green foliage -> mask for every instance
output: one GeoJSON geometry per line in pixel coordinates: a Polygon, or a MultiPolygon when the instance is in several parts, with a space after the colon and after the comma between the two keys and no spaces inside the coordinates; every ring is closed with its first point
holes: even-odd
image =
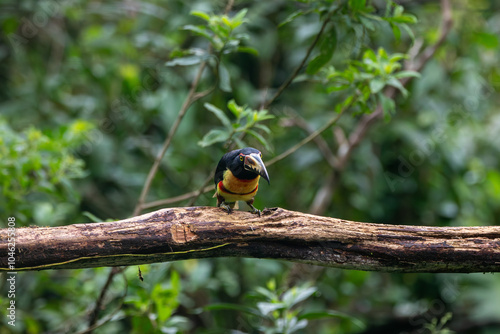
{"type": "Polygon", "coordinates": [[[247,306],[236,304],[214,304],[206,306],[204,309],[209,311],[224,310],[231,310],[241,313],[250,318],[245,322],[250,325],[249,332],[257,331],[261,333],[272,334],[287,334],[296,333],[307,327],[310,320],[315,320],[327,318],[343,318],[355,322],[361,329],[365,326],[358,320],[340,312],[330,310],[324,311],[308,311],[304,308],[299,306],[317,292],[317,288],[307,283],[297,287],[293,287],[283,292],[277,290],[276,282],[272,280],[267,283],[267,287],[257,287],[254,293],[249,295],[252,301],[251,305],[247,306]]]}
{"type": "MultiPolygon", "coordinates": [[[[394,101],[384,96],[383,89],[388,86],[392,86],[399,90],[406,97],[408,93],[399,80],[400,79],[411,77],[419,77],[419,74],[413,71],[398,71],[401,67],[400,61],[408,56],[401,54],[388,55],[384,49],[379,48],[377,54],[369,49],[365,51],[361,61],[352,60],[345,70],[339,71],[332,67],[326,68],[323,74],[328,93],[347,90],[353,93],[346,97],[344,104],[356,97],[356,103],[364,113],[371,113],[374,109],[377,103],[381,104],[387,119],[395,109],[394,101]]],[[[342,105],[337,106],[339,109],[342,105]]]]}
{"type": "Polygon", "coordinates": [[[270,148],[269,144],[265,137],[256,130],[260,130],[269,135],[271,132],[267,126],[260,123],[266,120],[275,118],[273,115],[269,115],[267,110],[256,110],[243,106],[238,106],[234,100],[230,100],[227,105],[228,108],[236,118],[233,123],[222,110],[209,103],[205,103],[205,108],[214,114],[220,121],[224,127],[223,129],[213,129],[208,132],[198,144],[202,147],[206,147],[216,143],[225,142],[230,144],[234,142],[237,147],[244,147],[248,146],[243,139],[244,135],[249,134],[258,140],[260,144],[269,150],[270,148]]]}
{"type": "MultiPolygon", "coordinates": [[[[32,126],[18,133],[11,128],[4,119],[0,119],[0,166],[0,178],[2,185],[0,211],[7,212],[23,212],[26,208],[25,201],[29,200],[29,196],[39,199],[37,203],[38,209],[43,211],[39,221],[48,223],[58,215],[50,203],[49,198],[60,200],[64,198],[69,202],[78,200],[79,196],[75,192],[70,180],[85,177],[84,162],[75,155],[75,150],[83,144],[93,127],[90,123],[82,120],[77,120],[67,126],[61,127],[50,134],[46,134],[32,126]],[[49,195],[44,199],[40,198],[40,194],[49,195]]],[[[28,221],[31,214],[22,213],[17,218],[23,225],[28,221]]],[[[59,220],[64,217],[64,213],[60,212],[63,216],[56,219],[59,220]]],[[[68,210],[60,206],[58,210],[68,210]]]]}
{"type": "MultiPolygon", "coordinates": [[[[273,184],[258,191],[256,207],[282,207],[309,213],[330,189],[333,193],[321,211],[322,215],[361,221],[440,226],[499,225],[500,212],[500,154],[498,105],[500,86],[498,22],[500,6],[495,0],[452,2],[453,29],[419,74],[405,71],[404,61],[438,41],[442,20],[441,7],[432,2],[405,2],[361,0],[325,0],[237,2],[226,12],[226,3],[201,0],[192,2],[146,0],[136,4],[77,0],[70,3],[6,0],[0,15],[0,159],[0,211],[23,225],[54,225],[114,220],[131,216],[152,164],[185,102],[201,62],[205,67],[194,95],[204,97],[189,105],[153,180],[146,202],[178,196],[200,189],[212,172],[224,149],[251,145],[263,151],[264,162],[282,153],[338,115],[340,119],[317,138],[268,168],[273,184]],[[363,122],[381,105],[387,122],[363,122]],[[348,158],[341,173],[331,169],[344,155],[348,158]],[[362,132],[364,137],[348,152],[345,147],[362,132]],[[383,93],[389,89],[398,91],[393,99],[383,93]],[[410,83],[402,87],[400,81],[414,77],[410,83]]],[[[365,324],[366,331],[403,326],[402,331],[445,331],[463,323],[496,323],[500,283],[494,275],[397,275],[301,266],[283,261],[223,258],[141,266],[145,282],[138,280],[135,266],[124,271],[126,282],[117,276],[108,291],[100,319],[112,319],[93,331],[97,334],[133,332],[202,333],[238,331],[294,331],[298,333],[359,333],[365,324]],[[459,316],[438,320],[445,311],[459,316]]],[[[77,332],[87,329],[88,315],[107,279],[108,267],[89,270],[34,272],[18,275],[18,332],[77,332]]],[[[201,194],[193,205],[215,205],[211,193],[201,194]]],[[[0,306],[7,306],[6,289],[0,290],[0,306]]],[[[0,332],[11,332],[2,318],[0,332]]],[[[190,199],[170,205],[186,206],[190,199]]]]}
{"type": "Polygon", "coordinates": [[[424,328],[431,334],[451,334],[456,333],[446,328],[445,327],[446,323],[452,318],[452,313],[448,312],[442,317],[438,320],[437,318],[433,318],[431,322],[425,325],[424,328]]]}
{"type": "Polygon", "coordinates": [[[181,288],[180,276],[176,271],[172,271],[168,282],[156,282],[150,291],[139,289],[137,295],[127,298],[124,305],[129,305],[133,307],[126,309],[127,315],[131,317],[134,333],[143,333],[146,329],[150,333],[177,333],[181,330],[189,328],[188,320],[185,317],[173,315],[180,304],[179,299],[181,288]]]}

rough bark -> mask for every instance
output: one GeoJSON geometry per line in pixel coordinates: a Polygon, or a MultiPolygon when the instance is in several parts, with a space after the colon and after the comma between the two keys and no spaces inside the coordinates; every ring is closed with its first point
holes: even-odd
{"type": "Polygon", "coordinates": [[[15,268],[9,268],[6,254],[8,254],[7,229],[0,229],[0,271],[10,271],[87,268],[91,267],[132,265],[197,258],[220,257],[248,257],[280,259],[348,269],[397,272],[500,272],[500,226],[470,227],[440,227],[393,225],[364,223],[311,215],[277,208],[266,209],[260,217],[247,212],[235,212],[229,215],[219,208],[207,207],[189,207],[165,209],[121,221],[72,225],[57,227],[29,227],[16,229],[15,268]]]}

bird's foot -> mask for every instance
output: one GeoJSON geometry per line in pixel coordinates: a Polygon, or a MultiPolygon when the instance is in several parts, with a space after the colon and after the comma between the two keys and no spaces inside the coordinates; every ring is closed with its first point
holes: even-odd
{"type": "Polygon", "coordinates": [[[228,214],[231,214],[233,211],[234,203],[228,203],[222,202],[219,206],[227,211],[228,214]]]}
{"type": "Polygon", "coordinates": [[[251,204],[247,203],[251,209],[251,211],[250,212],[254,214],[258,214],[259,218],[261,215],[261,211],[253,206],[253,204],[251,204]]]}

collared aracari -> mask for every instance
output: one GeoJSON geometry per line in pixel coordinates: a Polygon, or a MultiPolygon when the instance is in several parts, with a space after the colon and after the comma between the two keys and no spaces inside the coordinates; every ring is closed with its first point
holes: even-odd
{"type": "Polygon", "coordinates": [[[228,213],[231,213],[237,201],[245,201],[250,207],[253,213],[260,214],[261,212],[253,206],[254,198],[258,190],[259,180],[261,176],[270,184],[269,177],[265,166],[262,160],[262,156],[261,152],[254,148],[249,147],[241,149],[234,150],[225,154],[218,163],[214,177],[214,182],[216,187],[216,191],[214,195],[217,199],[217,206],[226,209],[228,213]]]}

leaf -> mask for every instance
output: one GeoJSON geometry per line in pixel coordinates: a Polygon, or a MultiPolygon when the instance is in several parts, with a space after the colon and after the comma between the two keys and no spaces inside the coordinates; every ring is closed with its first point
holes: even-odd
{"type": "Polygon", "coordinates": [[[262,287],[259,287],[255,288],[255,290],[256,292],[270,300],[272,300],[276,298],[275,294],[271,291],[262,287]]]}
{"type": "Polygon", "coordinates": [[[219,65],[219,87],[222,91],[226,92],[230,92],[232,91],[231,82],[229,71],[228,71],[226,66],[221,62],[219,65]]]}
{"type": "Polygon", "coordinates": [[[395,104],[394,100],[388,97],[383,94],[378,94],[379,99],[381,104],[384,116],[385,121],[388,122],[391,118],[395,111],[395,104]]]}
{"type": "Polygon", "coordinates": [[[280,28],[285,25],[291,22],[298,17],[299,17],[308,13],[312,11],[311,10],[303,11],[304,10],[299,10],[297,11],[292,13],[287,17],[280,23],[279,22],[278,28],[280,28]]]}
{"type": "Polygon", "coordinates": [[[415,37],[413,32],[410,27],[406,24],[401,24],[401,26],[407,33],[413,42],[415,39],[415,37]]]}
{"type": "Polygon", "coordinates": [[[88,218],[93,222],[96,223],[104,221],[93,214],[87,211],[84,211],[82,214],[82,215],[87,217],[88,218]]]}
{"type": "Polygon", "coordinates": [[[284,303],[278,302],[274,303],[266,302],[259,302],[258,304],[257,302],[257,307],[262,315],[267,315],[275,310],[284,309],[285,307],[284,303]]]}
{"type": "Polygon", "coordinates": [[[384,87],[386,83],[385,82],[385,81],[379,78],[373,78],[369,83],[369,87],[372,94],[375,94],[381,91],[384,87]]]}
{"type": "Polygon", "coordinates": [[[218,142],[224,142],[229,139],[229,133],[226,131],[218,129],[212,129],[203,137],[204,138],[197,143],[202,147],[206,147],[214,144],[218,142]]]}
{"type": "Polygon", "coordinates": [[[231,122],[229,119],[222,110],[213,105],[209,103],[205,103],[204,106],[207,110],[211,111],[222,123],[227,129],[231,129],[232,127],[231,122]]]}
{"type": "Polygon", "coordinates": [[[178,297],[180,289],[180,279],[179,275],[176,270],[172,272],[170,279],[170,287],[166,288],[159,283],[155,285],[151,294],[151,297],[155,303],[157,316],[160,322],[161,323],[165,322],[172,314],[179,305],[178,297]]]}
{"type": "Polygon", "coordinates": [[[406,97],[408,93],[406,89],[404,87],[399,80],[393,77],[387,81],[387,84],[392,86],[400,90],[400,91],[404,97],[406,97]]]}
{"type": "Polygon", "coordinates": [[[207,14],[203,12],[199,11],[192,11],[191,10],[190,15],[195,16],[201,18],[206,21],[209,22],[210,20],[210,16],[207,14]]]}
{"type": "Polygon", "coordinates": [[[242,112],[243,112],[244,108],[245,107],[240,106],[236,103],[234,99],[232,99],[228,102],[227,106],[230,111],[239,119],[242,112]]]}
{"type": "Polygon", "coordinates": [[[260,317],[261,317],[262,314],[257,311],[256,309],[249,307],[237,304],[225,303],[219,303],[217,304],[213,304],[203,307],[203,309],[208,311],[219,310],[231,310],[246,313],[260,317]]]}
{"type": "Polygon", "coordinates": [[[477,32],[473,34],[474,40],[476,43],[486,48],[491,49],[497,49],[499,44],[499,39],[497,35],[488,33],[481,32],[477,32]]]}
{"type": "Polygon", "coordinates": [[[362,23],[364,27],[371,31],[373,31],[375,30],[375,26],[374,25],[369,18],[365,17],[364,15],[360,15],[359,18],[360,22],[362,23]]]}
{"type": "Polygon", "coordinates": [[[401,31],[399,27],[395,24],[392,23],[390,24],[396,41],[399,42],[401,37],[401,31]]]}
{"type": "Polygon", "coordinates": [[[250,129],[247,129],[246,132],[255,137],[266,149],[266,150],[270,151],[270,147],[269,144],[265,138],[261,135],[255,131],[250,129]]]}
{"type": "Polygon", "coordinates": [[[411,71],[406,70],[402,71],[401,71],[394,74],[393,77],[399,79],[409,77],[414,77],[418,78],[421,77],[420,73],[415,71],[411,71]]]}
{"type": "Polygon", "coordinates": [[[266,125],[260,124],[255,124],[255,128],[256,127],[260,129],[268,134],[272,133],[271,132],[271,131],[266,125]]]}
{"type": "Polygon", "coordinates": [[[302,301],[308,298],[317,291],[317,287],[309,287],[305,288],[301,287],[302,288],[293,288],[286,291],[283,295],[282,300],[285,305],[289,308],[290,308],[302,301]]]}
{"type": "Polygon", "coordinates": [[[339,318],[346,319],[350,320],[350,321],[361,329],[365,329],[366,327],[364,323],[358,319],[349,315],[345,313],[333,310],[327,310],[329,311],[310,312],[303,314],[299,316],[298,317],[299,320],[305,319],[310,320],[314,320],[328,318],[339,318]]]}
{"type": "Polygon", "coordinates": [[[403,15],[391,18],[391,22],[401,23],[405,23],[414,24],[418,22],[418,19],[413,15],[409,14],[405,14],[403,15]]]}
{"type": "Polygon", "coordinates": [[[262,121],[275,118],[275,116],[270,114],[269,114],[267,110],[259,110],[261,111],[256,111],[256,115],[254,118],[254,120],[258,122],[262,122],[262,121]]]}
{"type": "Polygon", "coordinates": [[[243,23],[247,21],[244,19],[246,15],[248,10],[247,8],[244,8],[238,12],[233,18],[231,27],[234,29],[236,28],[243,23]]]}
{"type": "Polygon", "coordinates": [[[213,37],[205,26],[186,25],[186,26],[183,27],[184,30],[191,31],[197,34],[210,40],[211,42],[213,39],[213,37]]]}
{"type": "Polygon", "coordinates": [[[257,56],[259,55],[258,51],[255,48],[243,46],[238,46],[237,49],[238,52],[246,53],[251,54],[257,56]]]}
{"type": "Polygon", "coordinates": [[[349,5],[353,11],[363,11],[364,8],[365,10],[366,4],[366,0],[349,0],[349,5]]]}
{"type": "Polygon", "coordinates": [[[321,52],[313,59],[309,63],[306,70],[306,74],[312,75],[316,73],[325,65],[330,61],[336,48],[337,42],[337,36],[335,28],[332,27],[326,35],[322,36],[319,47],[321,52]]]}
{"type": "Polygon", "coordinates": [[[166,62],[165,65],[168,66],[188,66],[197,64],[210,58],[210,55],[206,54],[208,55],[197,56],[199,55],[194,56],[190,56],[179,58],[174,59],[166,62]]]}

